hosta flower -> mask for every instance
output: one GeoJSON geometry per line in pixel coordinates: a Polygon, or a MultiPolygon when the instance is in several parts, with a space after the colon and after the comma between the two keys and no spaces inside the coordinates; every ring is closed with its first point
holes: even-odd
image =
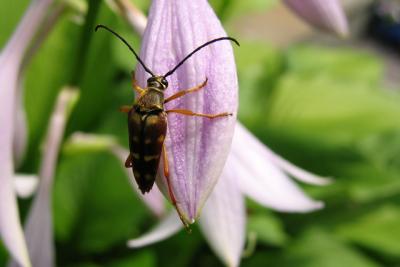
{"type": "Polygon", "coordinates": [[[52,1],[50,0],[33,0],[17,29],[1,52],[0,57],[0,145],[0,215],[0,235],[6,247],[12,256],[22,266],[30,266],[30,262],[21,228],[15,196],[14,189],[14,157],[13,153],[14,129],[14,119],[18,81],[21,62],[25,52],[48,8],[52,1]]]}
{"type": "MultiPolygon", "coordinates": [[[[237,123],[233,139],[232,150],[228,157],[227,163],[219,180],[203,209],[202,215],[199,220],[200,227],[208,242],[214,251],[227,266],[238,266],[245,242],[246,214],[244,201],[246,196],[264,206],[283,212],[309,212],[323,207],[323,203],[309,198],[287,175],[311,184],[322,185],[328,184],[331,180],[316,176],[294,165],[277,155],[264,145],[241,125],[237,123]]],[[[94,135],[79,133],[74,133],[66,144],[71,149],[87,149],[110,150],[123,164],[128,150],[118,145],[115,140],[107,136],[94,135]]],[[[163,218],[155,228],[141,237],[129,241],[128,246],[136,248],[151,244],[167,238],[182,229],[182,223],[174,210],[163,218]]],[[[159,190],[155,188],[148,194],[142,195],[135,184],[132,172],[128,171],[128,175],[135,191],[157,218],[166,213],[165,203],[159,190]]]]}
{"type": "MultiPolygon", "coordinates": [[[[51,117],[44,146],[43,154],[39,176],[40,180],[39,186],[27,218],[24,229],[30,258],[33,266],[38,266],[49,267],[54,266],[55,262],[54,257],[54,249],[51,204],[51,195],[54,176],[60,147],[64,133],[65,126],[69,115],[74,105],[77,101],[79,94],[77,89],[72,87],[64,87],[61,91],[56,102],[55,108],[51,117]]],[[[12,262],[8,267],[18,267],[17,262],[12,262]]]]}
{"type": "Polygon", "coordinates": [[[338,0],[283,0],[285,4],[289,7],[298,15],[313,26],[329,32],[331,32],[343,37],[347,36],[349,31],[346,17],[342,7],[338,0]]]}
{"type": "MultiPolygon", "coordinates": [[[[231,152],[217,185],[204,207],[199,223],[201,229],[211,247],[214,251],[227,266],[238,266],[244,245],[245,240],[246,216],[244,201],[245,196],[249,197],[260,204],[278,211],[287,212],[309,212],[323,207],[323,203],[311,199],[301,191],[297,185],[290,180],[288,174],[297,179],[320,185],[328,183],[328,179],[318,177],[293,165],[275,154],[266,147],[242,126],[238,124],[235,130],[231,152]]],[[[153,230],[141,237],[128,242],[129,247],[141,247],[164,239],[179,231],[182,226],[176,214],[172,213],[163,220],[153,230]]]]}
{"type": "MultiPolygon", "coordinates": [[[[231,45],[229,41],[222,41],[213,44],[196,53],[168,78],[169,86],[165,92],[167,97],[181,90],[190,88],[200,84],[208,78],[208,83],[203,89],[170,102],[166,105],[166,109],[187,109],[195,112],[213,114],[225,112],[233,113],[233,116],[219,118],[212,120],[206,118],[185,116],[180,114],[168,114],[168,132],[165,142],[168,154],[171,188],[177,202],[177,209],[187,223],[193,223],[200,213],[202,207],[220,176],[228,154],[233,133],[238,102],[237,95],[238,88],[235,64],[231,45]]],[[[184,1],[154,0],[151,7],[147,27],[144,34],[140,56],[147,66],[157,75],[164,75],[175,66],[181,60],[198,46],[212,39],[227,36],[214,12],[207,1],[201,0],[184,1]]],[[[139,64],[136,71],[136,77],[141,87],[145,87],[149,76],[139,64]]],[[[169,199],[166,181],[162,171],[164,164],[160,164],[160,176],[156,182],[169,199]]]]}

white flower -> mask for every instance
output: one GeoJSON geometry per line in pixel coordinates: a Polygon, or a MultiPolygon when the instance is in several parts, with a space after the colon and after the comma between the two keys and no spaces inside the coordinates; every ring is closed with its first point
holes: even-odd
{"type": "MultiPolygon", "coordinates": [[[[193,117],[170,113],[168,117],[168,129],[165,141],[165,145],[168,156],[169,177],[171,190],[176,200],[176,207],[185,223],[193,223],[198,217],[203,206],[220,176],[228,155],[232,139],[238,103],[238,86],[235,62],[231,43],[225,40],[208,46],[194,55],[167,78],[169,85],[165,91],[166,97],[185,89],[193,87],[202,83],[207,79],[207,84],[203,89],[167,103],[165,109],[185,109],[199,113],[216,114],[226,112],[233,115],[212,120],[207,118],[193,117]]],[[[192,51],[206,42],[216,38],[227,36],[218,18],[207,1],[199,0],[183,1],[179,2],[168,0],[154,0],[151,6],[147,25],[143,37],[142,49],[140,55],[143,61],[151,71],[157,75],[163,75],[167,73],[192,51]]],[[[136,77],[140,86],[145,87],[149,75],[139,63],[136,70],[136,77]]],[[[161,170],[156,182],[166,196],[170,200],[167,181],[161,170]]],[[[161,161],[160,170],[164,167],[161,161]]]]}

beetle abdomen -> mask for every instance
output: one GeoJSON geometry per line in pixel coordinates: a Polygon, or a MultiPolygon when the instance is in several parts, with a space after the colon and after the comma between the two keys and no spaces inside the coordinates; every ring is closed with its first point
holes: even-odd
{"type": "Polygon", "coordinates": [[[132,161],[133,165],[132,168],[135,179],[142,193],[149,192],[153,186],[157,173],[165,137],[167,130],[167,117],[164,111],[159,110],[143,113],[139,112],[134,106],[128,115],[129,142],[132,161]]]}

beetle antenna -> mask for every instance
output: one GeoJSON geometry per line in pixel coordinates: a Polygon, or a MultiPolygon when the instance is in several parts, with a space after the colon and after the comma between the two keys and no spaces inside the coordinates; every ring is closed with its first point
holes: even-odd
{"type": "Polygon", "coordinates": [[[189,54],[182,60],[171,70],[167,72],[164,76],[165,77],[166,77],[172,74],[188,59],[194,54],[203,48],[215,42],[221,41],[224,40],[228,40],[232,41],[239,46],[240,46],[239,42],[235,39],[231,37],[219,37],[221,38],[214,39],[205,43],[202,45],[198,47],[189,54]]]}
{"type": "Polygon", "coordinates": [[[106,30],[110,32],[118,38],[127,46],[128,46],[129,50],[134,54],[139,63],[143,66],[144,70],[152,76],[154,77],[155,76],[149,68],[147,68],[143,62],[134,50],[126,40],[121,36],[114,31],[109,28],[106,26],[100,24],[95,27],[95,31],[96,31],[100,28],[104,28],[106,30]]]}

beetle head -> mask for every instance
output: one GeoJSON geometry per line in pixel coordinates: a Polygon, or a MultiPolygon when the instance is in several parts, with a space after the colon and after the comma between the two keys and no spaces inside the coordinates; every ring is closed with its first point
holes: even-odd
{"type": "Polygon", "coordinates": [[[147,86],[150,87],[154,87],[160,90],[165,90],[168,86],[168,82],[165,78],[164,76],[151,76],[147,81],[147,86]]]}

